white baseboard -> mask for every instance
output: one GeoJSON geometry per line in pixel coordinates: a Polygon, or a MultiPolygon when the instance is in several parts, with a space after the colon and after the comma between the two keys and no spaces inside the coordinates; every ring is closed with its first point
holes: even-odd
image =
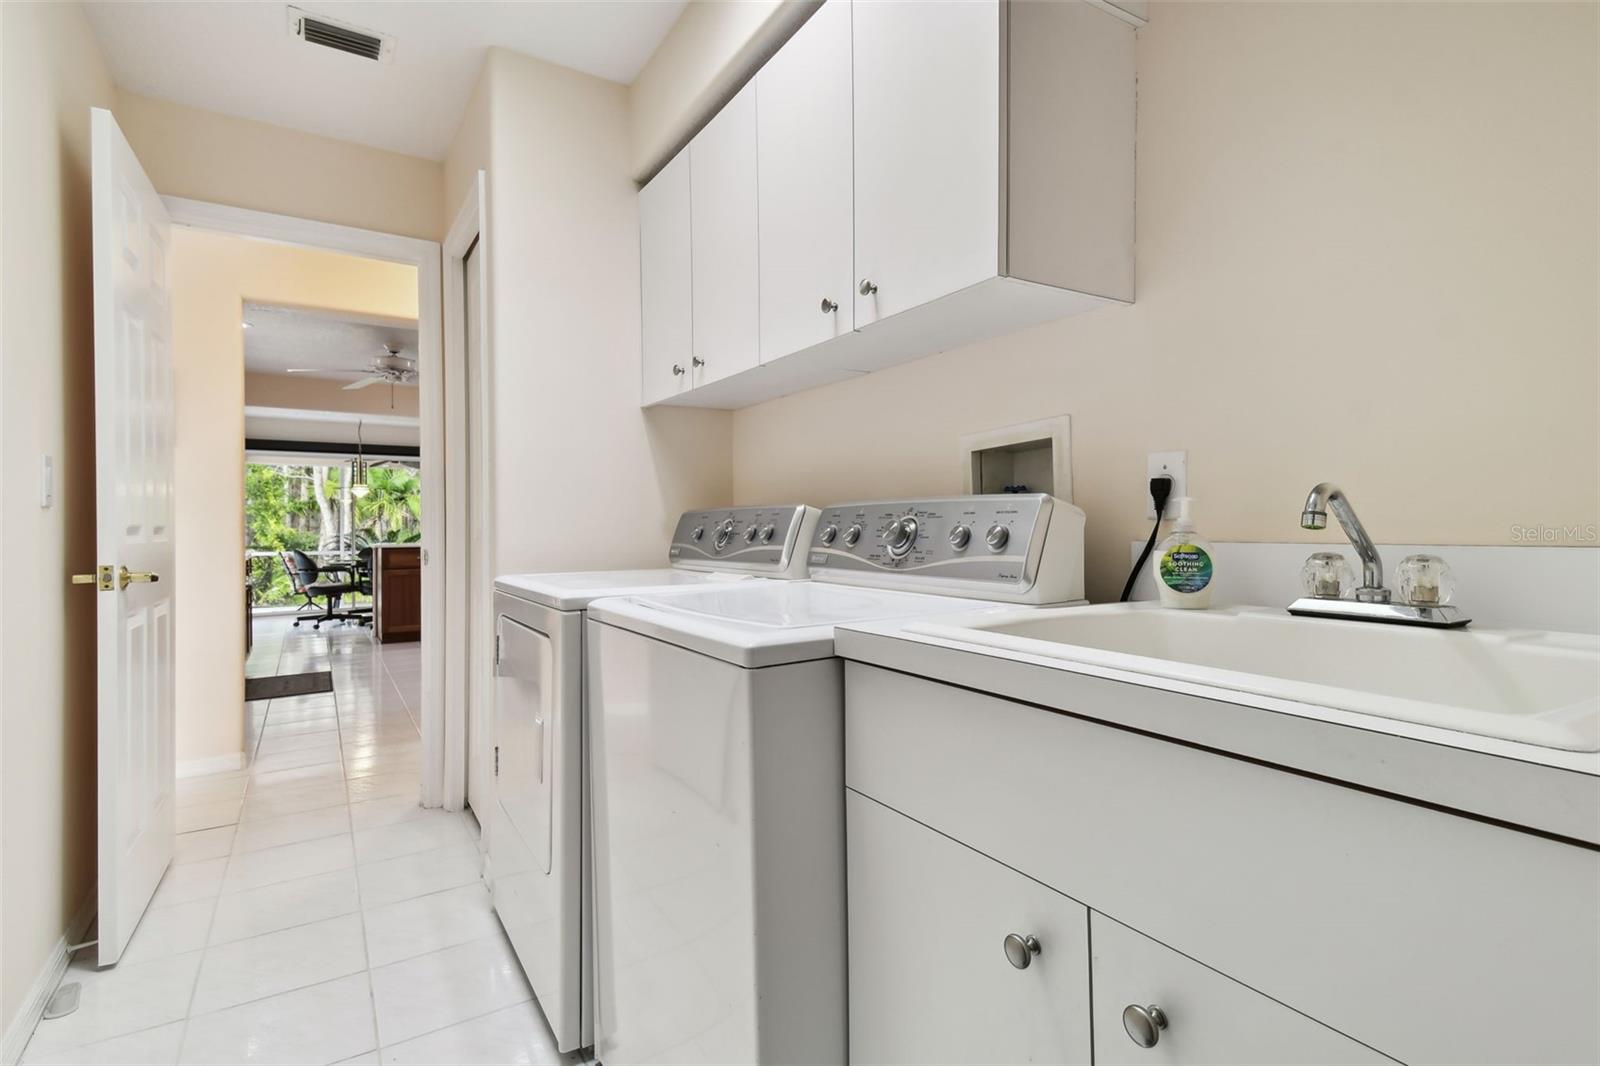
{"type": "Polygon", "coordinates": [[[181,779],[240,770],[244,767],[244,752],[239,752],[200,759],[183,761],[176,764],[175,774],[177,778],[181,779]]]}
{"type": "Polygon", "coordinates": [[[30,989],[22,1007],[6,1028],[0,1043],[0,1066],[13,1066],[20,1060],[28,1042],[41,1019],[49,1000],[66,971],[70,960],[69,945],[82,941],[95,915],[98,889],[97,884],[89,892],[63,934],[52,948],[30,989]]]}

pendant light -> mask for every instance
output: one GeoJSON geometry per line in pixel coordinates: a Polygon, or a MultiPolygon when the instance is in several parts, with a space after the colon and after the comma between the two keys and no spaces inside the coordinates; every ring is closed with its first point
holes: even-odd
{"type": "Polygon", "coordinates": [[[369,487],[367,483],[367,464],[362,453],[362,423],[358,420],[357,436],[357,456],[351,461],[350,491],[351,495],[358,499],[365,497],[369,491],[369,487]]]}

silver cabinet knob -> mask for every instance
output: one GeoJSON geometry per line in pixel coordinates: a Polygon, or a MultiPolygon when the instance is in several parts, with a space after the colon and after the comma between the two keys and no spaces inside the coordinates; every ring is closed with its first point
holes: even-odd
{"type": "Polygon", "coordinates": [[[1157,1005],[1142,1006],[1135,1004],[1126,1007],[1121,1015],[1125,1030],[1130,1038],[1137,1046],[1147,1049],[1155,1047],[1159,1041],[1160,1033],[1168,1027],[1168,1020],[1163,1010],[1157,1005]]]}
{"type": "Polygon", "coordinates": [[[875,295],[878,291],[878,286],[872,281],[864,278],[860,283],[858,291],[863,296],[868,296],[875,295]]]}
{"type": "Polygon", "coordinates": [[[698,356],[694,356],[691,361],[693,366],[697,368],[702,367],[706,365],[706,361],[698,356]]]}
{"type": "Polygon", "coordinates": [[[1042,946],[1035,936],[1024,934],[1011,933],[1004,936],[1003,945],[1007,959],[1014,968],[1025,969],[1030,966],[1033,958],[1041,954],[1042,946]]]}
{"type": "Polygon", "coordinates": [[[686,371],[680,364],[674,363],[672,366],[672,373],[676,376],[682,376],[686,371]]]}
{"type": "Polygon", "coordinates": [[[832,300],[825,297],[821,300],[820,307],[823,314],[830,314],[836,312],[838,308],[838,304],[832,300]]]}

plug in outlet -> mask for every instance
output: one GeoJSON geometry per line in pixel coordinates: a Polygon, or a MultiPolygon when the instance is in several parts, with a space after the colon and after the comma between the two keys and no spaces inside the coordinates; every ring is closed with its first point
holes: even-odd
{"type": "MultiPolygon", "coordinates": [[[[1173,511],[1172,499],[1189,495],[1188,490],[1186,466],[1186,452],[1182,451],[1149,453],[1147,457],[1147,480],[1161,476],[1166,476],[1172,478],[1172,488],[1168,502],[1168,513],[1173,511]]],[[[1147,518],[1153,520],[1157,517],[1153,501],[1149,498],[1147,489],[1147,518]]]]}

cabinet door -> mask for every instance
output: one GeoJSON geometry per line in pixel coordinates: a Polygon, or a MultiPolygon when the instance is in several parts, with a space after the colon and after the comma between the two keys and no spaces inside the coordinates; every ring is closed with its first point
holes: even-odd
{"type": "Polygon", "coordinates": [[[691,181],[689,152],[681,152],[639,191],[641,284],[641,402],[647,405],[669,398],[689,388],[693,334],[691,276],[691,181]]]}
{"type": "Polygon", "coordinates": [[[853,324],[853,271],[851,5],[849,0],[828,0],[758,73],[757,121],[759,190],[760,359],[765,362],[850,332],[853,324]]]}
{"type": "Polygon", "coordinates": [[[853,791],[847,791],[850,1062],[859,1063],[1088,1063],[1091,1055],[1087,910],[1082,905],[853,791]],[[1005,939],[1011,935],[1037,942],[1037,956],[1015,944],[1022,967],[1012,962],[1005,939]]]}
{"type": "Polygon", "coordinates": [[[1000,148],[1000,5],[998,0],[867,0],[853,4],[856,288],[856,329],[997,275],[999,262],[1000,148]],[[876,293],[861,293],[861,284],[878,287],[876,293]]]}
{"type": "Polygon", "coordinates": [[[1282,1004],[1096,912],[1090,920],[1093,951],[1094,1057],[1096,1064],[1216,1064],[1278,1066],[1302,1064],[1389,1063],[1393,1060],[1282,1004]],[[1151,1027],[1149,1019],[1159,1016],[1166,1028],[1151,1027]],[[1144,1039],[1156,1038],[1150,1047],[1136,1041],[1135,1034],[1144,1039]]]}
{"type": "Polygon", "coordinates": [[[752,81],[692,140],[689,151],[693,168],[691,226],[694,331],[695,385],[705,384],[754,367],[759,363],[757,213],[756,84],[752,81]]]}

